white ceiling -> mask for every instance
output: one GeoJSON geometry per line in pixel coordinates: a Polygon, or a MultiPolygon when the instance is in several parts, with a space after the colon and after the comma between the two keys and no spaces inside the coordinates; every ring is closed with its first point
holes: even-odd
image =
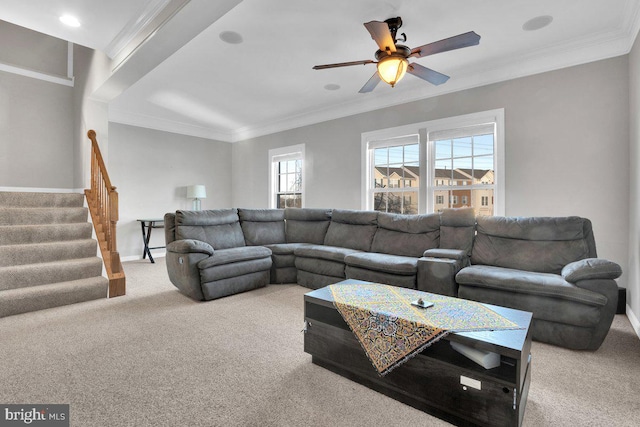
{"type": "MultiPolygon", "coordinates": [[[[388,0],[384,1],[358,0],[244,0],[109,103],[109,120],[231,142],[300,126],[486,84],[625,54],[629,52],[640,25],[640,1],[636,0],[388,0]],[[324,70],[312,70],[313,65],[338,62],[373,59],[377,47],[362,23],[372,20],[382,20],[400,15],[405,23],[399,32],[407,35],[407,46],[414,47],[473,30],[481,36],[480,45],[413,60],[420,64],[451,76],[449,82],[437,87],[408,74],[394,89],[382,83],[370,94],[358,94],[359,90],[375,71],[373,64],[324,70]],[[524,22],[542,15],[553,16],[551,25],[536,31],[523,31],[524,22]],[[241,44],[227,44],[218,37],[224,31],[238,32],[244,40],[241,44]],[[339,90],[326,90],[325,85],[340,85],[339,90]]],[[[0,0],[0,19],[115,55],[120,47],[140,30],[141,25],[167,4],[169,0],[0,0]],[[65,28],[57,19],[63,13],[75,14],[83,25],[78,29],[65,28]]],[[[189,7],[202,7],[208,0],[191,0],[189,7]]]]}

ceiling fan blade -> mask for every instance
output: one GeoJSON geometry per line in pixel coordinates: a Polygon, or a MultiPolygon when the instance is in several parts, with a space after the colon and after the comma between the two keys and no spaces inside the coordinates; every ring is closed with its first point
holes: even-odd
{"type": "Polygon", "coordinates": [[[480,36],[471,30],[470,32],[465,33],[445,39],[420,46],[411,50],[411,57],[422,57],[448,51],[471,46],[477,45],[479,44],[480,36]]]}
{"type": "Polygon", "coordinates": [[[371,60],[364,60],[360,61],[356,61],[339,63],[320,65],[317,65],[313,67],[313,69],[318,70],[323,69],[340,67],[358,65],[365,65],[371,63],[375,63],[375,61],[371,60]]]}
{"type": "Polygon", "coordinates": [[[381,80],[378,73],[376,72],[359,91],[359,93],[367,93],[373,91],[377,85],[381,80]]]}
{"type": "Polygon", "coordinates": [[[439,85],[445,83],[449,78],[449,76],[443,74],[428,68],[415,63],[411,63],[406,71],[411,74],[427,81],[435,85],[439,85]]]}
{"type": "Polygon", "coordinates": [[[389,25],[385,22],[375,21],[371,21],[364,24],[364,25],[378,45],[380,50],[383,51],[395,52],[396,50],[395,43],[389,29],[389,25]]]}

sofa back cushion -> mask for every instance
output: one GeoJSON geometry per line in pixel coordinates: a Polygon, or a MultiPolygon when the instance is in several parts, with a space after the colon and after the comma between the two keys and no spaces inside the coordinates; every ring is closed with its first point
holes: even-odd
{"type": "Polygon", "coordinates": [[[240,219],[240,223],[244,236],[245,244],[249,246],[259,246],[286,242],[285,232],[284,209],[238,209],[238,214],[240,219]]]}
{"type": "Polygon", "coordinates": [[[444,209],[440,214],[440,249],[458,249],[466,251],[467,254],[471,254],[475,233],[475,228],[476,220],[475,213],[473,208],[458,208],[454,209],[444,209]]]}
{"type": "Polygon", "coordinates": [[[286,224],[285,232],[287,243],[300,243],[323,244],[330,223],[331,213],[330,209],[289,208],[288,208],[284,208],[286,224]]]}
{"type": "Polygon", "coordinates": [[[175,213],[166,213],[164,217],[164,224],[165,244],[167,245],[172,242],[176,240],[175,235],[175,213]]]}
{"type": "Polygon", "coordinates": [[[341,210],[333,209],[331,221],[324,240],[324,244],[330,246],[334,246],[365,251],[370,251],[374,235],[377,229],[377,222],[378,212],[373,211],[341,210]]]}
{"type": "Polygon", "coordinates": [[[378,223],[378,227],[375,233],[371,247],[372,252],[397,255],[417,257],[421,257],[425,250],[439,247],[440,233],[440,221],[439,214],[413,215],[406,215],[386,213],[379,213],[377,219],[378,223]]]}
{"type": "Polygon", "coordinates": [[[196,211],[185,211],[177,210],[175,216],[175,234],[176,240],[189,239],[193,239],[203,241],[210,244],[215,249],[225,249],[235,247],[245,246],[244,236],[239,221],[238,210],[234,208],[232,209],[227,209],[196,211]]]}
{"type": "Polygon", "coordinates": [[[536,272],[560,274],[564,266],[574,261],[597,256],[590,221],[579,217],[481,217],[477,217],[477,234],[474,242],[471,259],[472,264],[482,264],[536,272]]]}

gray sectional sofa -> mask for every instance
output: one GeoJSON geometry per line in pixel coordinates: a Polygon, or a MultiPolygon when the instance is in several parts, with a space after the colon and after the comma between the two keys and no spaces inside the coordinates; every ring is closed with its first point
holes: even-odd
{"type": "Polygon", "coordinates": [[[195,212],[179,211],[165,215],[165,233],[167,245],[167,268],[171,281],[180,291],[197,300],[209,300],[271,284],[294,283],[314,289],[349,278],[389,284],[531,311],[534,315],[532,330],[534,339],[574,349],[597,349],[605,338],[616,310],[617,286],[615,280],[621,273],[620,267],[612,262],[597,258],[590,220],[578,217],[543,218],[475,217],[472,209],[448,209],[436,214],[418,215],[400,215],[370,211],[286,208],[282,209],[226,209],[195,212]]]}
{"type": "Polygon", "coordinates": [[[615,281],[622,273],[619,265],[603,259],[598,259],[591,223],[588,219],[576,217],[556,218],[527,218],[477,217],[477,231],[470,260],[471,265],[462,269],[456,276],[459,297],[499,305],[517,308],[533,312],[532,334],[534,339],[574,349],[597,349],[605,338],[617,309],[618,288],[615,281]]]}

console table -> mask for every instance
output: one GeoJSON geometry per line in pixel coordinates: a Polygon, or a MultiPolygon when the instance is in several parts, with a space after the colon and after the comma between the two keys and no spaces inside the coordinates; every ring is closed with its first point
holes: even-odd
{"type": "Polygon", "coordinates": [[[156,249],[165,248],[165,246],[149,247],[149,243],[152,229],[157,228],[164,228],[164,220],[156,218],[137,219],[141,224],[142,235],[144,247],[143,250],[143,259],[145,259],[147,255],[151,263],[155,263],[150,251],[152,249],[156,249]]]}

